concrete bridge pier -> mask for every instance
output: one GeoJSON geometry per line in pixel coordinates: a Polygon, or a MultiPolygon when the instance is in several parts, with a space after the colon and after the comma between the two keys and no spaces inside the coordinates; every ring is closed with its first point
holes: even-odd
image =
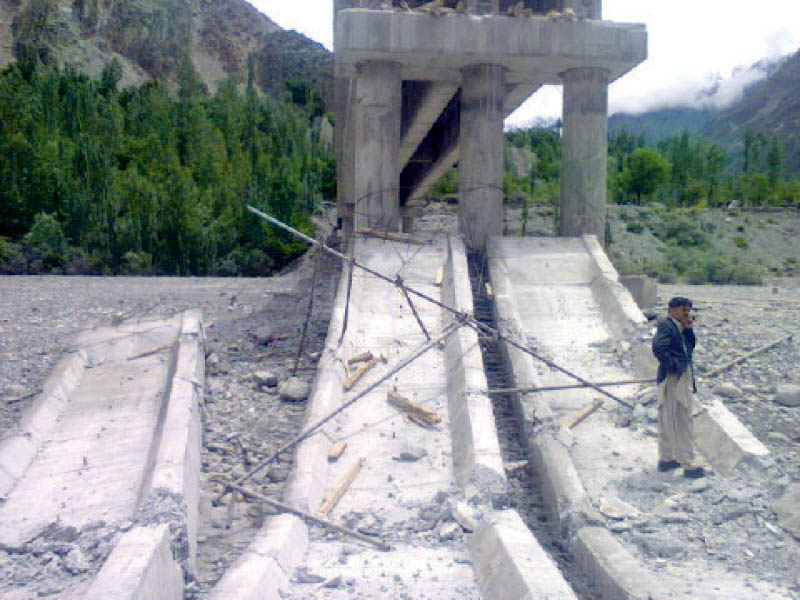
{"type": "Polygon", "coordinates": [[[506,94],[505,67],[483,64],[465,67],[461,70],[462,80],[459,179],[460,208],[459,217],[460,229],[465,236],[467,245],[474,250],[484,250],[489,237],[503,233],[504,116],[504,106],[506,94]]]}
{"type": "Polygon", "coordinates": [[[586,234],[595,234],[602,243],[605,237],[607,163],[608,82],[609,74],[608,69],[592,67],[582,67],[568,70],[562,73],[563,83],[563,116],[560,211],[559,216],[559,235],[564,236],[580,236],[586,234]]]}
{"type": "Polygon", "coordinates": [[[354,155],[353,195],[355,199],[354,224],[356,228],[366,227],[386,231],[398,231],[400,224],[400,215],[398,195],[399,177],[399,153],[401,133],[402,80],[400,64],[392,61],[370,60],[357,64],[355,104],[352,108],[351,119],[353,129],[352,138],[345,137],[345,154],[352,151],[354,155]]]}

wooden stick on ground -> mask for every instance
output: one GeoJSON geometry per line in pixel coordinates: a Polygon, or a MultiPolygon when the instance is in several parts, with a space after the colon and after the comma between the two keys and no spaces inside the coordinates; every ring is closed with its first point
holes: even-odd
{"type": "Polygon", "coordinates": [[[437,270],[433,283],[433,285],[437,286],[441,286],[443,282],[444,274],[444,266],[442,266],[437,270]]]}
{"type": "Polygon", "coordinates": [[[785,341],[791,340],[793,338],[793,334],[789,334],[768,344],[758,348],[746,354],[742,355],[703,375],[701,379],[707,379],[715,376],[740,363],[743,362],[756,355],[771,349],[776,346],[785,341]]]}
{"type": "Polygon", "coordinates": [[[333,445],[329,451],[328,456],[328,460],[333,462],[337,460],[343,454],[347,447],[347,443],[343,441],[339,441],[333,445]]]}
{"type": "Polygon", "coordinates": [[[346,365],[351,365],[363,362],[367,362],[373,359],[374,357],[371,351],[367,350],[356,355],[347,360],[346,365]]]}
{"type": "Polygon", "coordinates": [[[360,365],[347,379],[344,384],[344,389],[348,391],[360,380],[362,376],[381,361],[379,358],[372,358],[367,362],[360,365]]]}
{"type": "Polygon", "coordinates": [[[380,539],[373,538],[347,528],[343,527],[317,516],[310,514],[286,504],[282,503],[262,494],[255,492],[237,484],[215,479],[213,481],[220,483],[228,488],[239,492],[246,496],[257,499],[274,507],[282,511],[290,513],[335,531],[342,533],[360,540],[377,547],[383,551],[390,551],[391,547],[380,539]]]}
{"type": "Polygon", "coordinates": [[[432,426],[441,422],[441,417],[434,411],[425,408],[415,404],[410,400],[401,395],[395,391],[389,390],[387,393],[387,398],[391,403],[404,411],[411,420],[421,425],[432,426]]]}
{"type": "Polygon", "coordinates": [[[593,413],[603,404],[603,400],[599,398],[596,398],[584,406],[576,413],[564,421],[563,423],[568,429],[572,429],[593,413]]]}
{"type": "Polygon", "coordinates": [[[349,488],[359,473],[365,462],[365,458],[361,457],[355,462],[333,489],[326,494],[323,502],[317,512],[321,515],[329,513],[336,505],[349,488]]]}

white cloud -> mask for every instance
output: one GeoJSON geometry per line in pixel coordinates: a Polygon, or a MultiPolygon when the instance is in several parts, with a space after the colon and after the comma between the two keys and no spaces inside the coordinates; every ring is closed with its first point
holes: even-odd
{"type": "MultiPolygon", "coordinates": [[[[800,0],[767,0],[757,6],[742,0],[604,0],[603,17],[612,21],[645,23],[648,29],[649,59],[611,86],[609,93],[610,111],[638,112],[666,105],[687,105],[695,102],[699,92],[721,76],[718,101],[735,99],[743,84],[753,81],[754,73],[734,74],[735,67],[751,65],[760,60],[785,55],[800,48],[800,0]]],[[[296,30],[332,48],[332,0],[251,0],[253,4],[284,28],[296,30]]],[[[523,105],[508,121],[512,124],[522,124],[538,117],[558,117],[561,113],[561,88],[547,86],[523,105]]]]}

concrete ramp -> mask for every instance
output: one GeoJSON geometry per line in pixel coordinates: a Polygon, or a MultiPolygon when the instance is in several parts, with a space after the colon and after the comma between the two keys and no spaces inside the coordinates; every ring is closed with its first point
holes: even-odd
{"type": "MultiPolygon", "coordinates": [[[[45,385],[43,393],[23,417],[16,431],[0,443],[0,462],[4,499],[0,507],[0,546],[19,557],[15,589],[1,591],[4,598],[26,598],[52,595],[52,589],[63,591],[61,597],[80,598],[112,550],[118,566],[106,566],[105,573],[125,571],[132,552],[138,560],[147,560],[148,552],[160,556],[156,568],[180,572],[180,566],[190,572],[195,544],[199,462],[199,411],[197,403],[203,383],[203,335],[199,313],[188,312],[166,320],[127,323],[86,333],[77,340],[76,351],[64,358],[45,385]],[[175,537],[164,533],[142,537],[138,527],[168,523],[182,532],[175,537]],[[142,538],[128,554],[117,542],[129,538],[142,538]],[[169,550],[173,541],[185,549],[178,557],[169,550]]],[[[158,597],[182,597],[182,576],[175,585],[158,597]]]]}
{"type": "MultiPolygon", "coordinates": [[[[331,520],[391,545],[387,553],[358,540],[308,525],[296,517],[284,515],[270,519],[247,553],[231,567],[210,596],[215,600],[243,600],[261,598],[497,598],[575,598],[567,583],[513,510],[494,512],[505,504],[507,484],[475,330],[462,326],[410,365],[398,371],[299,446],[284,500],[313,514],[355,465],[362,466],[328,516],[331,520]],[[435,413],[441,420],[433,426],[422,426],[387,400],[390,390],[435,413]],[[336,461],[328,461],[328,451],[339,442],[346,442],[347,450],[336,461]]],[[[414,311],[398,287],[364,272],[354,271],[351,286],[346,272],[341,282],[322,359],[307,410],[306,427],[317,422],[387,374],[431,337],[435,339],[455,323],[452,313],[412,295],[414,311]],[[365,351],[383,359],[349,390],[346,362],[365,351]]],[[[473,310],[464,246],[459,239],[426,234],[422,245],[357,237],[353,255],[358,262],[392,279],[399,278],[412,288],[468,314],[473,310]]]]}
{"type": "MultiPolygon", "coordinates": [[[[690,483],[680,473],[659,474],[656,470],[657,445],[655,428],[635,429],[617,425],[630,412],[592,388],[516,394],[515,407],[524,423],[525,444],[534,467],[555,533],[564,539],[585,574],[605,598],[753,598],[752,581],[724,569],[715,561],[702,557],[670,564],[669,572],[659,575],[651,553],[639,551],[648,538],[636,532],[637,523],[653,522],[652,512],[671,510],[668,504],[659,508],[671,489],[674,498],[691,493],[690,483]],[[572,429],[563,424],[597,398],[603,401],[599,410],[572,429]],[[665,490],[663,499],[652,489],[665,490]]],[[[491,281],[495,294],[495,315],[500,329],[528,345],[535,353],[591,382],[624,381],[643,376],[621,360],[620,348],[634,343],[649,349],[650,333],[643,330],[644,319],[593,235],[580,238],[491,238],[488,250],[491,281]]],[[[577,381],[507,344],[504,350],[514,385],[521,388],[572,385],[577,381]]],[[[743,452],[741,424],[736,428],[726,427],[724,420],[714,419],[719,426],[714,435],[704,434],[701,448],[717,472],[725,472],[709,448],[735,444],[743,452]]],[[[633,405],[642,385],[609,388],[617,397],[633,405]]],[[[659,529],[667,530],[673,517],[667,513],[659,529]]],[[[783,598],[760,589],[761,597],[783,598]]],[[[645,374],[654,378],[655,370],[645,374]]]]}

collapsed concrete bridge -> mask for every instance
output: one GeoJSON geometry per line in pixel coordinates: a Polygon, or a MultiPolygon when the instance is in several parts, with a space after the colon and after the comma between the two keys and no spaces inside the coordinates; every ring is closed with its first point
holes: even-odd
{"type": "Polygon", "coordinates": [[[458,10],[435,10],[441,0],[414,8],[394,9],[389,4],[355,0],[335,0],[334,11],[339,214],[346,232],[361,226],[396,232],[404,219],[408,230],[416,203],[444,173],[458,162],[460,195],[460,228],[470,248],[484,250],[489,236],[502,234],[503,169],[503,119],[544,84],[563,84],[563,149],[561,179],[560,234],[569,236],[594,234],[603,240],[605,224],[608,85],[646,59],[647,39],[645,25],[601,21],[601,1],[529,2],[527,7],[515,5],[517,17],[498,13],[509,2],[460,2],[458,10]]]}

